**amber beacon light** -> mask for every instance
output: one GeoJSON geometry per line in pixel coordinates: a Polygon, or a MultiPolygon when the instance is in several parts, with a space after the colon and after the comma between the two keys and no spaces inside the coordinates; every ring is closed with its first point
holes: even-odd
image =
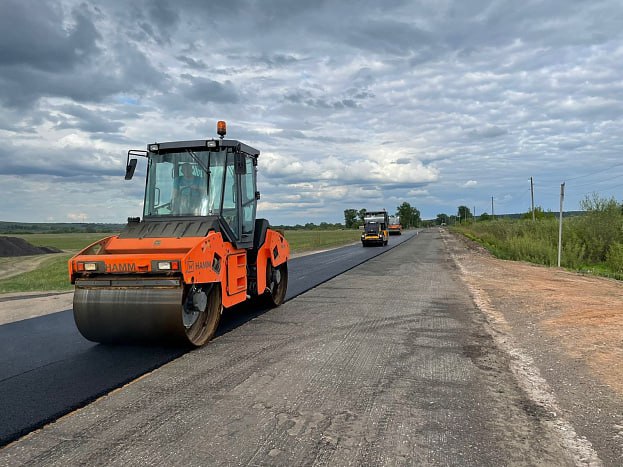
{"type": "Polygon", "coordinates": [[[217,124],[217,134],[220,135],[221,139],[225,136],[227,132],[226,123],[225,121],[218,121],[217,124]]]}

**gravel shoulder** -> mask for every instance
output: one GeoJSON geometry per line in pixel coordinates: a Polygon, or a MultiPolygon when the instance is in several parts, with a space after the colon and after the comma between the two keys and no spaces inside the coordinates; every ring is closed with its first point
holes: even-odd
{"type": "Polygon", "coordinates": [[[73,291],[65,292],[59,292],[51,291],[49,292],[34,292],[22,293],[0,294],[0,325],[6,324],[71,309],[73,305],[73,291]]]}
{"type": "Polygon", "coordinates": [[[589,441],[606,465],[623,465],[623,283],[609,279],[583,275],[556,268],[549,268],[526,263],[500,260],[493,257],[480,246],[462,237],[442,232],[445,243],[457,263],[463,279],[468,286],[476,303],[486,316],[499,344],[514,348],[516,360],[521,363],[522,358],[535,366],[540,374],[530,382],[530,375],[518,375],[533,386],[525,389],[533,392],[534,399],[545,393],[542,405],[570,421],[580,438],[589,441]]]}

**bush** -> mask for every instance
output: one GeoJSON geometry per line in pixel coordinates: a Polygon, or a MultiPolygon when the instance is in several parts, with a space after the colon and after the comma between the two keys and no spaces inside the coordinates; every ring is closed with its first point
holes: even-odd
{"type": "Polygon", "coordinates": [[[609,247],[606,259],[606,263],[611,270],[616,273],[623,273],[623,243],[615,242],[609,247]]]}

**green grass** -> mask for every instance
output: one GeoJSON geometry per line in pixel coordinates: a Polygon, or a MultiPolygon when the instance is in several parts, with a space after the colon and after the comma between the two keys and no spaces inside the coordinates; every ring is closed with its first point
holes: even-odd
{"type": "Polygon", "coordinates": [[[284,234],[290,245],[291,253],[297,253],[322,249],[340,246],[359,241],[361,236],[361,231],[357,230],[330,230],[326,231],[304,230],[286,230],[284,234]]]}
{"type": "MultiPolygon", "coordinates": [[[[69,283],[67,261],[73,254],[67,253],[53,256],[46,260],[35,270],[5,279],[0,280],[0,293],[60,290],[71,290],[73,286],[69,283]]],[[[357,230],[304,231],[289,230],[284,233],[290,245],[292,253],[297,253],[335,247],[355,242],[359,240],[361,233],[357,230]]],[[[76,252],[94,242],[112,234],[84,233],[70,233],[66,234],[42,234],[8,235],[23,238],[33,245],[55,247],[70,252],[76,252]]]]}
{"type": "MultiPolygon", "coordinates": [[[[620,206],[613,201],[592,200],[594,207],[582,215],[563,219],[561,266],[567,269],[620,279],[623,275],[623,214],[620,206]]],[[[453,226],[453,230],[482,245],[498,258],[530,262],[550,266],[557,266],[559,222],[556,218],[544,218],[534,222],[529,219],[506,219],[494,221],[485,221],[453,226]]]]}
{"type": "Polygon", "coordinates": [[[68,259],[73,255],[69,254],[53,255],[47,259],[35,270],[5,279],[0,281],[0,293],[59,290],[69,290],[73,288],[68,279],[68,259]]]}

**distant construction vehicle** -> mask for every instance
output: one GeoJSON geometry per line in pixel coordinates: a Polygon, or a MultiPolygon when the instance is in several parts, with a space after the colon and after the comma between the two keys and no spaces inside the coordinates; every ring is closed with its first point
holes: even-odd
{"type": "Polygon", "coordinates": [[[400,217],[398,216],[390,216],[389,219],[388,231],[389,235],[401,235],[402,225],[401,227],[400,221],[400,217]]]}
{"type": "Polygon", "coordinates": [[[223,309],[259,297],[273,307],[284,302],[288,280],[289,245],[281,234],[269,228],[268,220],[256,218],[256,205],[260,195],[256,188],[256,168],[259,151],[239,141],[223,139],[226,133],[226,122],[219,122],[217,128],[220,139],[169,142],[149,144],[146,151],[132,150],[128,152],[125,179],[132,179],[137,163],[135,156],[147,157],[148,161],[143,218],[129,218],[126,228],[118,235],[105,238],[86,248],[69,260],[70,281],[75,287],[73,308],[76,325],[83,336],[92,341],[106,343],[145,341],[172,342],[201,346],[214,337],[223,309]]]}
{"type": "Polygon", "coordinates": [[[388,244],[388,239],[389,235],[388,231],[389,217],[386,211],[367,211],[364,217],[364,232],[361,237],[362,246],[378,245],[383,246],[388,244]]]}

